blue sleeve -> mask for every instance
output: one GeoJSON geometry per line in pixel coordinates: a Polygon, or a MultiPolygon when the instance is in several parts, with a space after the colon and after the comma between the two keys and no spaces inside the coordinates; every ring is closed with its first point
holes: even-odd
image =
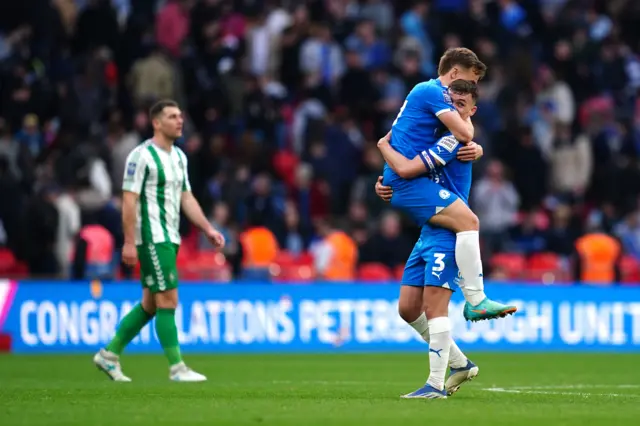
{"type": "Polygon", "coordinates": [[[451,98],[446,89],[434,84],[429,84],[425,86],[423,94],[424,104],[428,111],[436,116],[438,116],[444,112],[455,111],[451,98]]]}
{"type": "Polygon", "coordinates": [[[437,167],[444,166],[449,162],[456,158],[458,150],[460,149],[461,145],[451,134],[438,140],[434,146],[420,153],[420,157],[428,170],[433,170],[437,167]]]}

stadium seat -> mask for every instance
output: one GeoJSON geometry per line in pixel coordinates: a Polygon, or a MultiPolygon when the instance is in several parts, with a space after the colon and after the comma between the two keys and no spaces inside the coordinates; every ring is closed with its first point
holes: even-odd
{"type": "Polygon", "coordinates": [[[19,261],[16,261],[16,262],[11,270],[10,274],[11,278],[16,279],[21,279],[28,278],[29,274],[29,268],[27,264],[23,262],[19,261]]]}
{"type": "Polygon", "coordinates": [[[292,254],[289,252],[285,250],[280,250],[277,254],[275,258],[273,263],[275,263],[281,266],[295,265],[296,261],[296,257],[292,254]]]}
{"type": "Polygon", "coordinates": [[[189,231],[186,235],[182,238],[181,251],[185,250],[191,252],[197,251],[199,247],[199,243],[200,231],[194,226],[190,226],[189,231]]]}
{"type": "Polygon", "coordinates": [[[620,261],[621,282],[624,284],[631,284],[640,285],[640,262],[635,257],[628,255],[624,255],[620,261]]]}
{"type": "Polygon", "coordinates": [[[302,265],[312,266],[314,263],[314,259],[312,254],[308,252],[303,252],[298,256],[297,260],[297,264],[302,265]]]}
{"type": "Polygon", "coordinates": [[[0,249],[0,274],[7,275],[11,273],[17,262],[15,256],[10,250],[6,249],[0,249]]]}
{"type": "Polygon", "coordinates": [[[206,280],[226,282],[230,280],[231,273],[225,257],[222,253],[214,251],[202,251],[198,253],[191,253],[187,259],[182,261],[183,262],[179,268],[180,279],[186,280],[206,280]]]}
{"type": "Polygon", "coordinates": [[[374,282],[391,281],[393,280],[393,276],[392,272],[386,265],[379,263],[366,263],[361,265],[358,271],[358,279],[362,281],[374,282]]]}
{"type": "Polygon", "coordinates": [[[181,246],[178,252],[176,260],[177,266],[179,270],[187,265],[193,258],[197,256],[197,252],[194,250],[192,250],[186,246],[181,246]]]}
{"type": "Polygon", "coordinates": [[[528,262],[525,277],[528,281],[537,282],[541,282],[545,284],[566,283],[570,281],[569,264],[567,260],[553,253],[538,253],[531,256],[528,262]]]}
{"type": "Polygon", "coordinates": [[[309,282],[314,278],[313,257],[307,253],[303,253],[299,255],[294,255],[287,251],[280,251],[275,260],[269,268],[269,272],[274,281],[281,282],[309,282]]]}
{"type": "Polygon", "coordinates": [[[514,253],[498,253],[491,258],[490,263],[492,270],[500,270],[500,276],[504,276],[508,280],[516,280],[522,278],[524,272],[526,267],[526,259],[522,254],[514,253]]]}
{"type": "Polygon", "coordinates": [[[404,273],[405,264],[403,264],[396,266],[394,269],[394,276],[396,280],[401,281],[404,273]]]}

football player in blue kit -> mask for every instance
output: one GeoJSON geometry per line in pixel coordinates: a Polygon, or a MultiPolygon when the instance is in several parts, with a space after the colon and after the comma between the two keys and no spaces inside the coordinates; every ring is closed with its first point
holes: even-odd
{"type": "MultiPolygon", "coordinates": [[[[430,374],[426,384],[416,391],[403,396],[407,398],[443,398],[456,392],[463,383],[474,378],[480,370],[461,351],[451,337],[448,325],[448,307],[451,293],[458,284],[464,290],[464,283],[455,260],[456,235],[447,229],[431,226],[427,223],[423,226],[421,234],[407,262],[402,280],[403,286],[413,287],[413,292],[422,292],[420,312],[413,311],[411,318],[420,317],[410,323],[429,344],[430,374]],[[448,365],[451,369],[449,377],[445,383],[444,379],[448,365]]],[[[432,148],[423,151],[410,160],[395,150],[390,144],[391,132],[377,143],[389,167],[401,178],[410,179],[425,175],[443,187],[441,197],[445,199],[456,197],[467,205],[472,181],[472,163],[458,160],[457,156],[462,144],[450,134],[441,137],[432,148]]],[[[454,80],[447,90],[454,106],[464,120],[475,113],[478,94],[476,83],[464,80],[454,80]]]]}
{"type": "MultiPolygon", "coordinates": [[[[466,301],[463,314],[467,320],[476,321],[501,317],[516,311],[515,307],[501,304],[486,298],[484,288],[479,240],[479,220],[462,200],[427,176],[422,176],[409,180],[401,177],[385,164],[383,175],[385,184],[392,190],[391,204],[405,211],[421,226],[427,225],[447,229],[456,232],[455,259],[466,285],[462,290],[466,301]]],[[[435,160],[429,150],[436,149],[436,143],[445,132],[450,132],[455,139],[462,143],[472,143],[474,132],[470,117],[463,119],[453,106],[448,87],[454,80],[461,79],[476,83],[486,73],[486,67],[471,50],[464,48],[454,48],[446,51],[440,60],[437,79],[417,84],[408,95],[393,125],[390,143],[392,147],[407,158],[413,158],[417,153],[428,152],[423,158],[429,168],[435,160]]],[[[416,307],[421,303],[421,294],[408,286],[403,286],[400,292],[399,309],[401,317],[411,324],[416,307]]],[[[376,192],[382,195],[379,187],[383,187],[379,182],[376,186],[376,192]]]]}

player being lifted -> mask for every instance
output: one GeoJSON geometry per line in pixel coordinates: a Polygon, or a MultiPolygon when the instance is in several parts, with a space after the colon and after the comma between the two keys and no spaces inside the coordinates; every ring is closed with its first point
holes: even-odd
{"type": "Polygon", "coordinates": [[[122,252],[122,260],[132,267],[140,260],[142,287],[142,300],[122,319],[115,336],[108,345],[94,356],[94,364],[113,380],[127,382],[132,380],[122,373],[119,358],[125,348],[155,315],[157,335],[170,366],[169,380],[190,382],[205,381],[206,377],[188,368],[181,358],[174,312],[178,304],[176,259],[180,243],[179,225],[181,208],[190,221],[200,229],[215,246],[221,248],[225,243],[223,236],[211,226],[191,191],[185,153],[173,143],[182,135],[183,119],[181,111],[175,101],[165,100],[155,104],[149,111],[155,135],[134,149],[128,156],[123,185],[123,205],[122,210],[125,241],[122,252]]]}
{"type": "MultiPolygon", "coordinates": [[[[429,344],[430,374],[426,384],[416,391],[403,397],[407,398],[443,398],[456,392],[463,383],[478,375],[478,367],[466,358],[451,337],[448,313],[449,300],[457,282],[464,290],[464,280],[459,279],[459,270],[455,261],[456,235],[451,231],[426,224],[407,262],[402,280],[403,285],[412,287],[414,292],[421,295],[422,305],[418,304],[405,308],[405,318],[419,318],[410,323],[429,344]],[[452,368],[446,385],[444,379],[448,365],[452,368]]],[[[391,133],[378,141],[378,146],[389,167],[402,178],[409,179],[426,174],[443,187],[442,191],[450,192],[467,205],[472,179],[472,163],[458,160],[457,155],[462,145],[450,134],[439,139],[433,148],[422,152],[410,160],[392,148],[389,142],[391,133]]],[[[465,80],[455,80],[450,84],[448,91],[454,106],[464,120],[475,114],[478,93],[476,84],[465,80]]]]}
{"type": "MultiPolygon", "coordinates": [[[[501,317],[516,312],[515,306],[507,306],[490,300],[485,296],[479,240],[479,224],[476,216],[463,201],[426,175],[408,180],[401,177],[386,164],[383,173],[385,183],[393,194],[391,204],[409,213],[416,222],[427,230],[432,226],[447,229],[456,233],[455,259],[465,282],[463,292],[465,299],[464,315],[467,320],[476,321],[501,317]]],[[[398,152],[408,158],[413,158],[417,153],[427,152],[423,158],[426,165],[431,168],[438,154],[432,155],[429,150],[436,147],[436,142],[448,130],[456,140],[465,143],[471,143],[475,131],[470,119],[463,119],[453,106],[447,87],[455,80],[462,79],[476,83],[486,73],[486,67],[471,50],[464,48],[454,48],[446,51],[440,60],[438,72],[440,78],[417,84],[408,95],[393,125],[390,143],[398,152]]],[[[402,286],[400,294],[400,314],[408,323],[416,319],[403,314],[422,302],[421,291],[417,293],[411,286],[402,286]]],[[[376,192],[384,197],[384,193],[379,182],[376,186],[376,192]]],[[[451,145],[444,145],[440,149],[453,149],[451,145]]],[[[473,150],[473,146],[465,148],[473,150]]]]}

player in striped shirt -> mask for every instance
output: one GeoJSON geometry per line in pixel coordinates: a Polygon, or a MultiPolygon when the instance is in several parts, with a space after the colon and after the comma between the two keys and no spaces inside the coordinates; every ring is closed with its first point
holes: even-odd
{"type": "Polygon", "coordinates": [[[94,356],[94,363],[113,380],[127,382],[132,380],[122,373],[118,358],[126,346],[155,315],[156,318],[156,332],[170,366],[170,381],[205,381],[206,377],[188,368],[181,357],[175,320],[175,310],[178,304],[176,259],[181,240],[179,232],[180,212],[181,208],[189,220],[201,230],[216,247],[221,248],[225,245],[224,236],[212,227],[192,193],[189,181],[186,156],[173,142],[182,136],[183,120],[181,111],[175,101],[165,100],[157,103],[149,110],[154,130],[154,136],[134,149],[127,158],[123,187],[123,205],[122,210],[125,241],[122,252],[122,260],[132,267],[140,260],[143,291],[142,301],[123,318],[112,341],[94,356]]]}

